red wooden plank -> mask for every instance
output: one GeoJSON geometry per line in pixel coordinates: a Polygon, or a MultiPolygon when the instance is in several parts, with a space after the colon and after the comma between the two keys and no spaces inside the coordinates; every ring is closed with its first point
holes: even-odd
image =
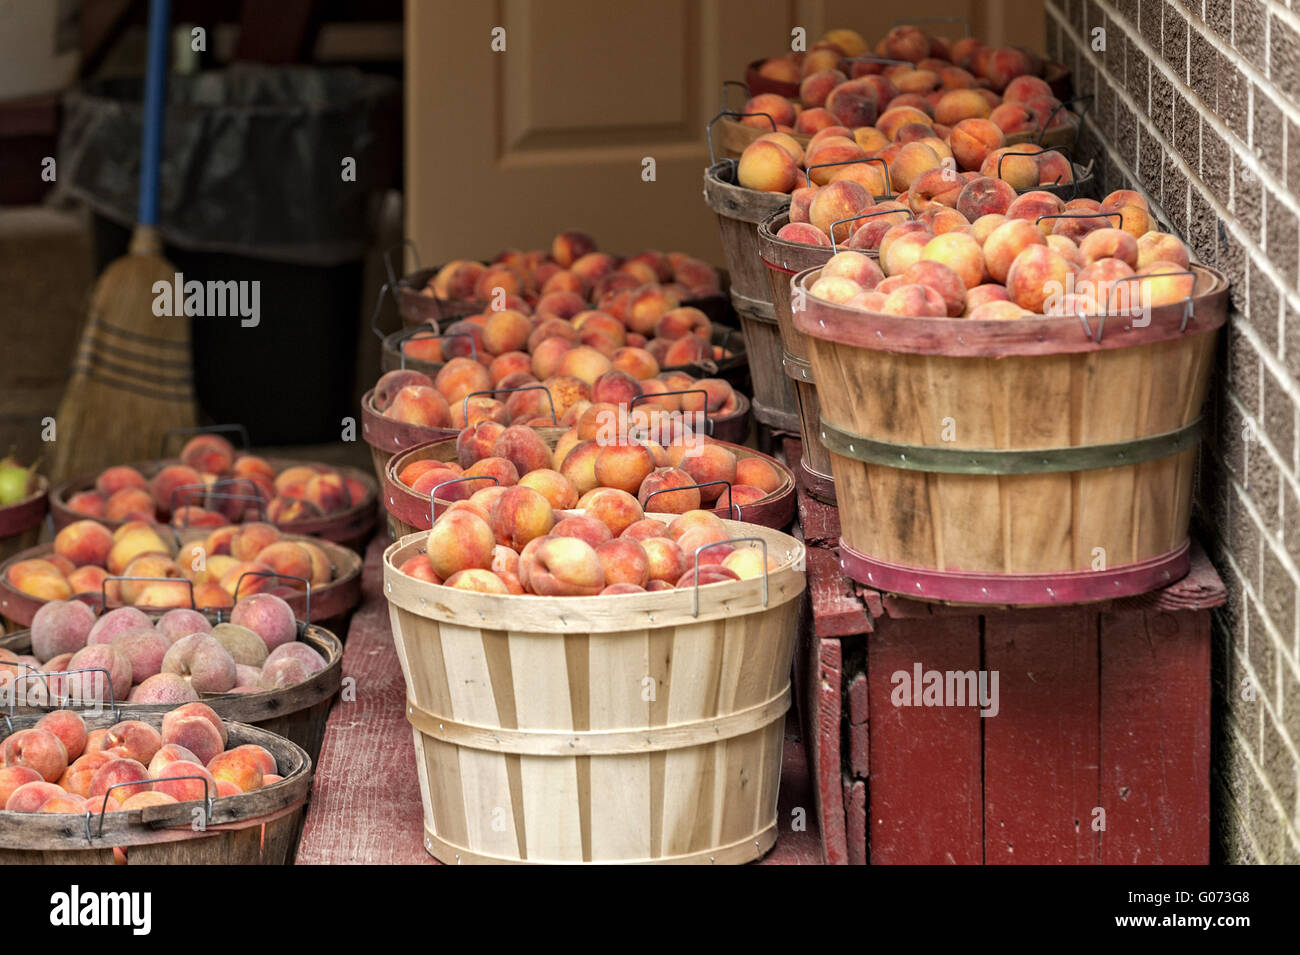
{"type": "Polygon", "coordinates": [[[880,592],[870,588],[864,587],[859,584],[856,588],[859,598],[863,600],[865,606],[869,614],[874,618],[881,617],[884,613],[883,598],[880,592]]]}
{"type": "Polygon", "coordinates": [[[974,708],[895,706],[890,697],[896,687],[891,675],[901,670],[910,676],[917,662],[926,670],[979,670],[980,640],[978,617],[931,618],[923,625],[883,617],[868,644],[868,700],[871,731],[869,813],[871,857],[872,864],[979,864],[983,857],[983,822],[981,780],[981,719],[974,708]]]}
{"type": "Polygon", "coordinates": [[[998,673],[997,713],[984,719],[984,795],[986,862],[992,864],[1080,864],[1097,862],[1099,835],[1092,827],[1094,809],[1099,805],[1098,742],[1098,615],[1090,609],[1030,610],[989,614],[984,621],[984,670],[998,673]]]}
{"type": "Polygon", "coordinates": [[[872,631],[871,619],[848,579],[842,574],[835,551],[822,547],[806,547],[809,596],[816,635],[820,637],[848,636],[872,631]]]}
{"type": "Polygon", "coordinates": [[[847,850],[847,860],[849,865],[867,865],[866,829],[866,786],[862,780],[851,780],[845,779],[843,783],[846,818],[847,850]]]}
{"type": "Polygon", "coordinates": [[[344,650],[343,676],[355,680],[355,702],[336,701],[331,711],[297,858],[298,864],[435,864],[422,845],[423,817],[411,728],[405,717],[406,689],[392,640],[387,603],[381,593],[382,575],[379,561],[386,542],[381,534],[368,548],[362,576],[362,601],[353,617],[344,650]]]}
{"type": "Polygon", "coordinates": [[[1210,613],[1203,611],[1173,613],[1128,611],[1102,615],[1100,643],[1101,668],[1100,705],[1101,766],[1100,805],[1105,811],[1105,829],[1101,835],[1100,861],[1104,864],[1208,864],[1209,854],[1210,667],[1210,613]]]}
{"type": "Polygon", "coordinates": [[[868,731],[868,704],[867,681],[865,674],[859,672],[849,680],[848,692],[849,708],[849,739],[848,768],[850,773],[859,778],[867,778],[869,766],[868,731]]]}
{"type": "Polygon", "coordinates": [[[1190,563],[1189,572],[1185,577],[1158,591],[1125,599],[1116,603],[1116,610],[1127,610],[1131,609],[1165,611],[1204,610],[1223,605],[1226,600],[1226,590],[1222,581],[1199,542],[1193,540],[1189,551],[1190,563]]]}
{"type": "Polygon", "coordinates": [[[841,780],[841,741],[842,648],[839,639],[814,637],[811,642],[813,664],[806,671],[810,684],[807,698],[814,706],[807,739],[807,748],[815,785],[815,802],[825,862],[832,865],[847,864],[845,821],[841,780]]]}

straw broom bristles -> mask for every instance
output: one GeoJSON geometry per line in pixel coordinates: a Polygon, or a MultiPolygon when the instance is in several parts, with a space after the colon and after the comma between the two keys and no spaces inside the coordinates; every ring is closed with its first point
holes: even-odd
{"type": "Polygon", "coordinates": [[[197,421],[188,316],[154,315],[155,282],[173,283],[176,268],[161,255],[161,245],[155,228],[137,225],[128,254],[110,264],[92,291],[89,314],[73,363],[71,377],[57,413],[52,475],[58,481],[113,465],[158,457],[166,430],[194,426],[197,421]]]}

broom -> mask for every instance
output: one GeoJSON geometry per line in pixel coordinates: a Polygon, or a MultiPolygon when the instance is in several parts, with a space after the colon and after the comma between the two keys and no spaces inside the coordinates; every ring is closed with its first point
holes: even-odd
{"type": "Polygon", "coordinates": [[[81,335],[68,384],[57,413],[52,476],[61,480],[110,465],[155,457],[167,429],[195,426],[196,418],[188,316],[154,313],[155,282],[173,286],[177,269],[163,257],[158,229],[158,195],[170,0],[151,0],[148,27],[148,58],[144,92],[138,220],[126,255],[109,264],[91,294],[88,318],[81,335]]]}

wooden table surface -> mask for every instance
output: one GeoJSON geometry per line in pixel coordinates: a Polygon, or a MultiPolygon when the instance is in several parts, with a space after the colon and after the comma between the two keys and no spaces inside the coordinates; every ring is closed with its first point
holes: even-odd
{"type": "MultiPolygon", "coordinates": [[[[296,860],[298,864],[438,864],[422,847],[423,818],[411,729],[405,718],[405,687],[393,643],[387,604],[382,595],[380,559],[387,542],[383,533],[369,544],[363,574],[363,598],[350,624],[343,661],[344,695],[332,707],[296,860]]],[[[779,808],[780,834],[776,846],[759,864],[823,864],[804,746],[799,739],[799,724],[792,710],[787,722],[779,808]],[[803,825],[802,831],[792,831],[793,822],[803,825]]]]}

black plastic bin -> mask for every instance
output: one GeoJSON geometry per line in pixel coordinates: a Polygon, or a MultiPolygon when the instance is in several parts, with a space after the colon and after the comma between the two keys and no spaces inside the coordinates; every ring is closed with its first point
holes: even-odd
{"type": "MultiPolygon", "coordinates": [[[[245,423],[255,445],[338,441],[344,417],[354,414],[352,402],[365,256],[381,191],[397,183],[400,147],[400,102],[397,82],[352,70],[240,66],[169,80],[161,179],[160,227],[167,256],[187,283],[258,283],[258,323],[251,327],[237,315],[191,317],[196,395],[206,418],[245,423]],[[355,181],[343,178],[345,158],[355,162],[355,181]]],[[[65,97],[66,119],[60,140],[59,178],[93,210],[96,258],[100,268],[125,252],[135,217],[141,81],[116,79],[92,84],[65,97]]]]}

